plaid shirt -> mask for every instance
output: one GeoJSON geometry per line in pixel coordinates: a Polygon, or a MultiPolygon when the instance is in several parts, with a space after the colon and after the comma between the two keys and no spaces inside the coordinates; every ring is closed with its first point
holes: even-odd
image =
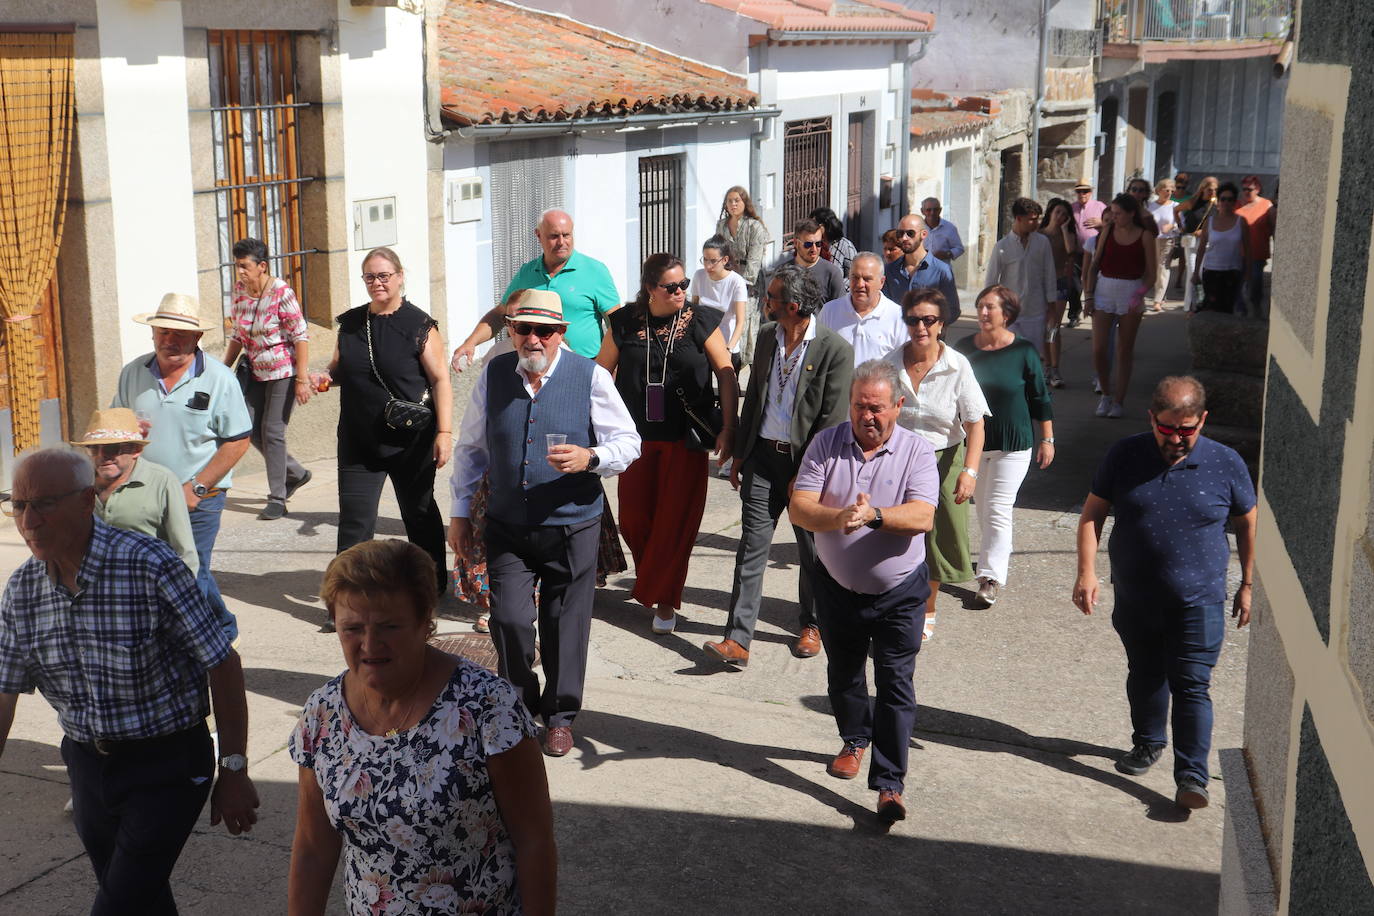
{"type": "Polygon", "coordinates": [[[206,672],[228,657],[229,643],[187,567],[165,543],[149,536],[110,527],[97,519],[77,579],[79,590],[75,596],[48,575],[45,563],[31,556],[11,577],[0,602],[0,693],[32,692],[36,686],[58,713],[63,731],[73,740],[149,738],[173,733],[200,723],[209,712],[206,672]]]}

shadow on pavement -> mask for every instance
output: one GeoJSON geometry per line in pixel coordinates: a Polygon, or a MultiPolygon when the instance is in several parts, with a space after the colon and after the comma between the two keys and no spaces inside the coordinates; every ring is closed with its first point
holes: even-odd
{"type": "Polygon", "coordinates": [[[323,570],[292,570],[257,573],[246,573],[217,569],[214,574],[222,593],[247,603],[284,613],[304,622],[319,626],[326,619],[326,612],[318,602],[323,570]]]}
{"type": "MultiPolygon", "coordinates": [[[[268,668],[256,668],[250,667],[244,669],[245,683],[248,691],[255,694],[272,698],[300,708],[313,691],[324,685],[332,676],[268,668]]],[[[340,655],[339,670],[344,670],[345,664],[340,655]]]]}

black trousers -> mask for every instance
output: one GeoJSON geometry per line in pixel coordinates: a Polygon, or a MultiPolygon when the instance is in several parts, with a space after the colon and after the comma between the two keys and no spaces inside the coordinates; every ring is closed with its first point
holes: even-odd
{"type": "Polygon", "coordinates": [[[91,911],[94,916],[178,913],[168,879],[210,793],[214,771],[212,741],[204,722],[195,728],[150,743],[102,756],[91,745],[64,738],[60,747],[71,785],[74,826],[89,856],[100,886],[91,911]]]}
{"type": "Polygon", "coordinates": [[[826,651],[828,692],[841,740],[872,746],[868,782],[870,789],[902,791],[907,768],[909,743],[917,712],[913,679],[916,656],[921,646],[925,604],[929,596],[927,565],[923,562],[902,582],[880,595],[861,594],[842,587],[818,561],[813,571],[822,640],[826,651]],[[876,699],[869,697],[865,669],[870,650],[873,658],[876,699]]]}
{"type": "Polygon", "coordinates": [[[573,526],[529,526],[509,523],[487,516],[485,534],[491,598],[490,628],[499,659],[499,672],[517,688],[528,711],[551,727],[569,726],[581,708],[602,520],[598,517],[573,526]],[[542,692],[534,669],[536,615],[545,682],[542,692]],[[539,586],[539,607],[534,608],[534,587],[539,586]]]}
{"type": "Polygon", "coordinates": [[[443,596],[448,584],[448,575],[444,522],[434,498],[435,467],[432,436],[422,436],[414,446],[393,456],[347,461],[341,454],[338,472],[339,522],[337,551],[341,552],[356,544],[373,539],[383,484],[389,478],[397,500],[408,540],[427,552],[435,561],[439,594],[443,596]]]}

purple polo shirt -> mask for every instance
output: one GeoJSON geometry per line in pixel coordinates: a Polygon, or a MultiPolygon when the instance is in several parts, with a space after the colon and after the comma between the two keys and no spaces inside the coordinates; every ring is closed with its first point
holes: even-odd
{"type": "Polygon", "coordinates": [[[1097,228],[1087,228],[1084,224],[1085,220],[1091,218],[1100,218],[1106,209],[1106,204],[1099,200],[1091,199],[1084,204],[1080,204],[1076,201],[1070,204],[1074,219],[1077,237],[1081,246],[1086,246],[1088,240],[1096,237],[1101,229],[1097,228]]]}
{"type": "MultiPolygon", "coordinates": [[[[869,495],[869,503],[881,509],[917,500],[936,506],[939,500],[939,480],[935,452],[923,437],[896,425],[888,441],[868,461],[853,436],[850,421],[817,433],[804,454],[795,480],[795,489],[818,493],[822,505],[834,509],[854,504],[860,491],[869,495]]],[[[833,579],[848,590],[877,596],[902,583],[925,559],[923,536],[898,535],[865,527],[850,535],[838,530],[814,534],[818,556],[833,579]]]]}

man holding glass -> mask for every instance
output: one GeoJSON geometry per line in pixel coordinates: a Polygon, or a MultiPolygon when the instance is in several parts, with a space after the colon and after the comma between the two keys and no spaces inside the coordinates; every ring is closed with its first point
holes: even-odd
{"type": "Polygon", "coordinates": [[[485,537],[492,602],[491,631],[499,659],[499,673],[514,684],[531,714],[544,720],[543,750],[550,756],[565,756],[574,744],[571,725],[581,707],[604,495],[600,479],[620,473],[639,457],[641,442],[631,417],[606,370],[561,345],[568,327],[559,294],[550,290],[529,290],[514,306],[507,320],[515,350],[487,361],[476,383],[462,422],[455,454],[449,543],[458,555],[467,555],[472,537],[471,503],[484,473],[491,475],[485,537]],[[545,676],[542,692],[534,669],[536,615],[545,676]],[[536,581],[539,588],[537,615],[533,598],[536,581]]]}

